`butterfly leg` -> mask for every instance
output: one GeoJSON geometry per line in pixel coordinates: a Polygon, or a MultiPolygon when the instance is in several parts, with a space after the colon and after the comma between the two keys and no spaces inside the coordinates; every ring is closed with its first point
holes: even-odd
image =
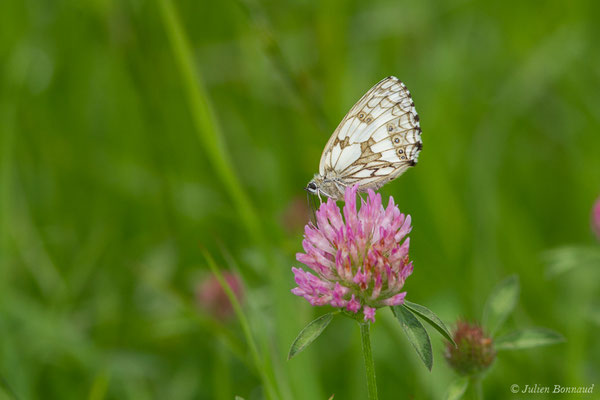
{"type": "Polygon", "coordinates": [[[363,205],[364,203],[365,205],[366,201],[367,196],[365,192],[359,192],[358,194],[361,199],[363,205]]]}
{"type": "Polygon", "coordinates": [[[341,195],[342,199],[344,196],[346,187],[347,186],[342,183],[336,180],[333,181],[338,191],[341,195]]]}

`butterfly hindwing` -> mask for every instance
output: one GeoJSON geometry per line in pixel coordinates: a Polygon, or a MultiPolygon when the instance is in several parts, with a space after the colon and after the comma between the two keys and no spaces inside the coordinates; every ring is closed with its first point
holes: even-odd
{"type": "Polygon", "coordinates": [[[419,119],[410,94],[404,84],[394,77],[388,77],[374,86],[354,105],[335,130],[328,142],[322,154],[319,171],[323,177],[332,172],[346,184],[358,183],[361,189],[371,188],[376,189],[398,176],[408,168],[416,164],[419,152],[422,146],[419,119]]]}

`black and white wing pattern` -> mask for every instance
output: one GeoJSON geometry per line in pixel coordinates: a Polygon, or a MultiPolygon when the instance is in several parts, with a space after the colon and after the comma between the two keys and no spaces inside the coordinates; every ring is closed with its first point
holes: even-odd
{"type": "Polygon", "coordinates": [[[409,91],[401,81],[394,77],[388,77],[376,84],[354,105],[338,126],[327,143],[320,160],[319,172],[321,176],[336,176],[346,185],[358,183],[361,191],[370,188],[375,190],[397,177],[410,167],[416,165],[422,145],[419,118],[409,91]]]}

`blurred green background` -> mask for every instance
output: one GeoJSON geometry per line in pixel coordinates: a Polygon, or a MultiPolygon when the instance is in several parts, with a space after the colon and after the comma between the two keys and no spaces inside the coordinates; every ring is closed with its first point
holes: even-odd
{"type": "MultiPolygon", "coordinates": [[[[589,227],[590,208],[600,189],[600,8],[595,1],[547,2],[502,1],[272,1],[110,0],[76,1],[4,0],[0,6],[0,205],[0,384],[5,398],[34,399],[202,399],[263,398],[261,378],[272,381],[281,399],[357,399],[367,397],[358,327],[349,320],[336,320],[308,350],[287,363],[287,349],[301,327],[327,309],[315,309],[291,293],[296,252],[300,251],[306,199],[302,188],[317,170],[321,149],[345,113],[371,85],[392,74],[402,79],[411,91],[422,123],[424,147],[417,167],[382,189],[384,196],[393,195],[403,212],[412,214],[411,254],[416,269],[407,283],[408,299],[431,307],[450,325],[458,318],[479,319],[487,293],[507,274],[519,273],[522,287],[521,300],[507,327],[547,326],[567,336],[565,344],[501,355],[484,384],[486,399],[508,399],[510,384],[600,385],[599,299],[599,269],[585,268],[549,280],[540,253],[563,244],[594,244],[589,227]],[[221,318],[198,304],[198,285],[211,275],[202,251],[212,254],[219,268],[237,270],[246,286],[243,306],[259,354],[254,358],[236,317],[221,318]]],[[[380,398],[440,399],[454,375],[442,358],[443,341],[432,331],[435,363],[431,373],[423,366],[387,310],[381,310],[372,331],[380,398]]]]}

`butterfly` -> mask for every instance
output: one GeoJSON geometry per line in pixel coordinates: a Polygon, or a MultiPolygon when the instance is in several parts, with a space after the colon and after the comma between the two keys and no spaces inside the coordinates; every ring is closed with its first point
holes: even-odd
{"type": "Polygon", "coordinates": [[[410,93],[404,84],[395,77],[391,76],[384,79],[371,88],[350,110],[342,120],[326,144],[320,160],[319,171],[304,189],[308,192],[316,195],[321,199],[321,194],[336,200],[343,199],[346,186],[359,184],[358,191],[376,190],[417,164],[419,152],[422,148],[420,121],[410,93]]]}

